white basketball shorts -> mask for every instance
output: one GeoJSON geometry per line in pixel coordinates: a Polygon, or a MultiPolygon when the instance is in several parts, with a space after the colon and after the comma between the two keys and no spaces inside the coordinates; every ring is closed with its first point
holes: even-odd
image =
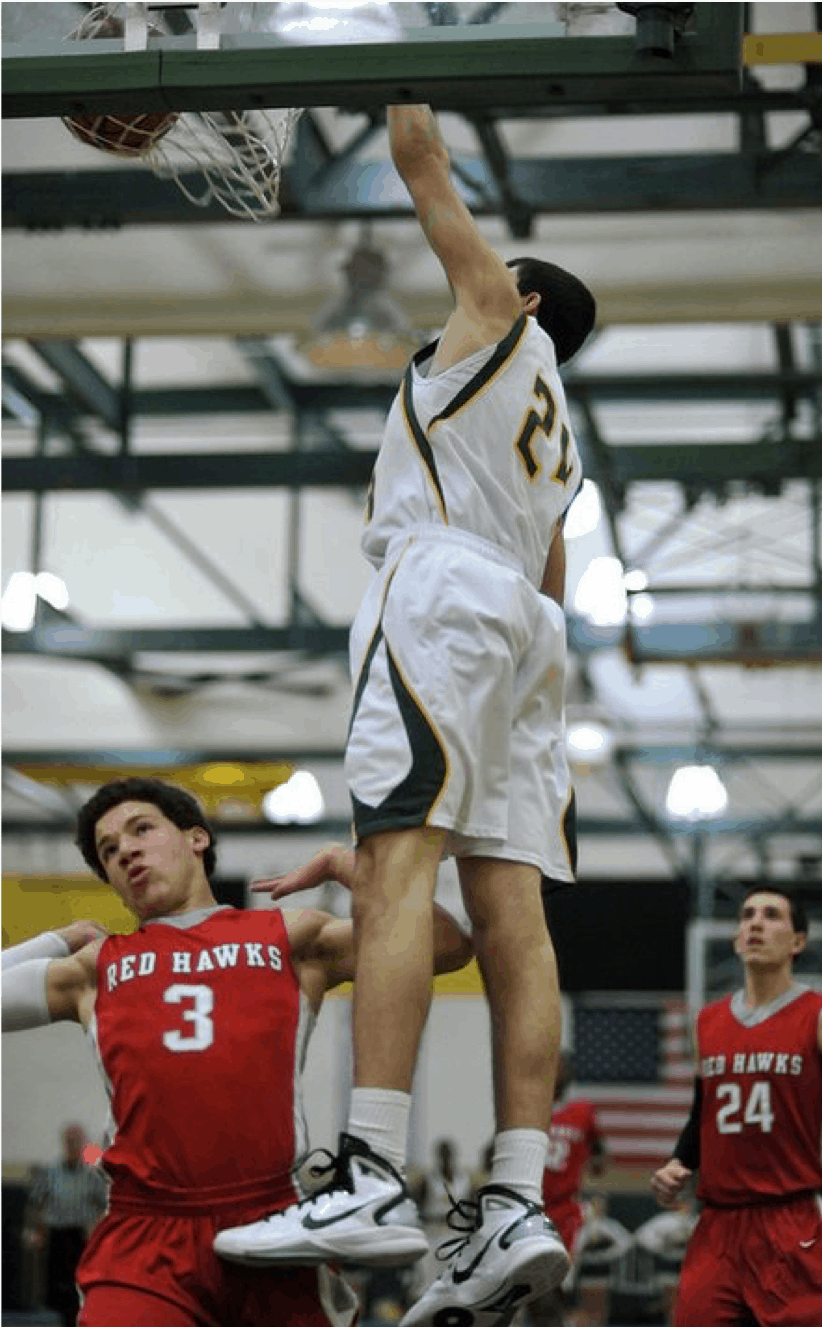
{"type": "Polygon", "coordinates": [[[459,856],[482,856],[532,863],[553,880],[573,881],[575,858],[574,808],[564,744],[563,697],[566,651],[565,622],[561,609],[530,584],[513,558],[485,540],[458,530],[424,527],[393,541],[384,564],[366,594],[351,632],[350,653],[355,690],[345,763],[358,839],[383,831],[431,825],[447,829],[446,852],[459,856]]]}

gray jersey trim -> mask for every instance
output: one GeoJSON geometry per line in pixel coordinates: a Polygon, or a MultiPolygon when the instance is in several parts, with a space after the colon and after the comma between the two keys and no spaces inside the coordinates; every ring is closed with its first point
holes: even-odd
{"type": "Polygon", "coordinates": [[[192,910],[183,914],[151,918],[141,922],[141,926],[149,926],[153,924],[162,924],[172,926],[178,929],[187,929],[191,928],[220,911],[233,910],[231,905],[219,905],[215,905],[192,910]]]}
{"type": "Polygon", "coordinates": [[[730,1006],[731,1012],[738,1022],[748,1028],[759,1026],[770,1017],[785,1008],[812,988],[802,983],[793,983],[786,992],[764,1005],[751,1008],[747,1006],[744,989],[736,991],[731,999],[730,1006]]]}

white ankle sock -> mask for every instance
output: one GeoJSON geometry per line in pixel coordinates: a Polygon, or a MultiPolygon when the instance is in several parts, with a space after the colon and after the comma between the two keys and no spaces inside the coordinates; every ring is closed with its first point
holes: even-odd
{"type": "Polygon", "coordinates": [[[507,1186],[529,1200],[543,1205],[542,1183],[547,1153],[548,1135],[538,1129],[511,1129],[498,1133],[495,1137],[490,1182],[507,1186]]]}
{"type": "Polygon", "coordinates": [[[394,1090],[355,1087],[352,1091],[347,1129],[349,1133],[366,1142],[380,1156],[386,1159],[402,1175],[405,1171],[409,1117],[411,1101],[410,1094],[394,1090]]]}

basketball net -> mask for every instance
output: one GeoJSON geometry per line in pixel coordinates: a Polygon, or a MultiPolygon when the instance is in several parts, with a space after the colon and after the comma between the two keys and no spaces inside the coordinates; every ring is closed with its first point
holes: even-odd
{"type": "MultiPolygon", "coordinates": [[[[84,125],[82,140],[120,155],[139,156],[159,178],[172,180],[193,205],[205,208],[216,202],[231,214],[255,222],[278,214],[282,165],[294,128],[302,112],[300,108],[169,114],[170,127],[154,135],[147,135],[145,148],[137,152],[112,140],[109,132],[97,143],[84,125]]],[[[148,21],[148,4],[142,3],[95,5],[69,35],[69,40],[121,39],[125,51],[146,50],[149,36],[163,35],[148,21]]],[[[201,3],[195,6],[197,50],[220,49],[223,6],[218,3],[201,3]]],[[[135,116],[120,116],[124,139],[133,138],[135,116]]],[[[64,122],[76,133],[70,116],[64,122]]],[[[109,116],[106,125],[119,119],[109,116]]]]}

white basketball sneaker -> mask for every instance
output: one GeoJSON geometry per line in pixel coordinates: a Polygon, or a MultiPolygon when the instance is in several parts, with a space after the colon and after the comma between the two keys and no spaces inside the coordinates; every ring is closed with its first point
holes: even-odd
{"type": "Polygon", "coordinates": [[[328,1167],[334,1169],[329,1182],[306,1199],[259,1221],[219,1232],[214,1241],[215,1252],[229,1261],[256,1266],[275,1264],[316,1265],[327,1261],[366,1266],[407,1266],[429,1251],[418,1213],[401,1176],[362,1140],[342,1132],[339,1152],[328,1167]]]}
{"type": "Polygon", "coordinates": [[[468,1221],[476,1205],[476,1216],[472,1226],[464,1225],[464,1237],[441,1244],[438,1256],[448,1260],[445,1269],[403,1318],[400,1327],[504,1327],[521,1305],[560,1286],[569,1269],[569,1256],[555,1226],[545,1215],[543,1209],[505,1186],[490,1183],[479,1190],[476,1204],[457,1203],[449,1215],[449,1225],[458,1230],[460,1221],[468,1221]]]}

